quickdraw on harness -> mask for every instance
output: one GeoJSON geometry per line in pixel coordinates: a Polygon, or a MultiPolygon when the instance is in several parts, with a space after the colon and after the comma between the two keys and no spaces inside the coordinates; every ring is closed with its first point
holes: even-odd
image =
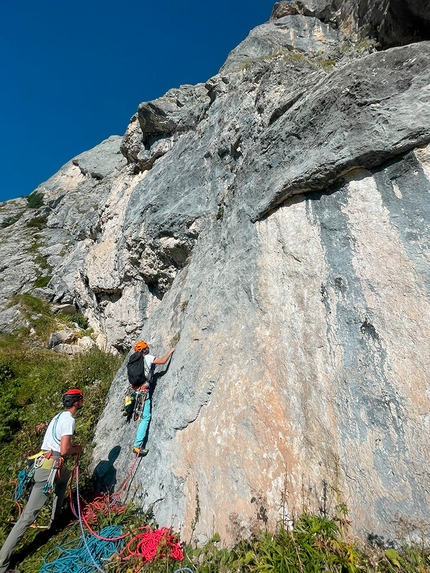
{"type": "Polygon", "coordinates": [[[44,494],[49,495],[52,491],[55,480],[64,464],[64,459],[61,457],[54,457],[51,451],[41,451],[36,454],[27,458],[27,463],[26,468],[20,471],[18,475],[17,482],[12,498],[15,502],[22,498],[27,501],[34,483],[34,475],[36,470],[40,468],[50,470],[47,482],[44,488],[44,494]]]}
{"type": "MultiPolygon", "coordinates": [[[[27,501],[34,483],[34,475],[36,470],[40,468],[50,471],[48,478],[43,491],[47,495],[51,494],[54,486],[55,480],[60,474],[61,469],[64,464],[64,458],[60,455],[55,456],[52,451],[46,451],[42,450],[36,454],[27,458],[27,463],[26,468],[20,471],[18,475],[17,482],[12,498],[15,502],[22,498],[27,501]]],[[[52,430],[52,437],[60,450],[60,440],[57,438],[56,431],[57,424],[61,413],[56,416],[52,430]]]]}
{"type": "Polygon", "coordinates": [[[144,406],[148,391],[147,387],[143,387],[136,389],[130,387],[127,391],[124,400],[123,415],[127,417],[127,423],[133,418],[134,421],[139,420],[142,416],[144,406]]]}
{"type": "MultiPolygon", "coordinates": [[[[61,456],[57,458],[53,457],[51,452],[49,451],[50,457],[44,459],[51,460],[52,458],[52,464],[49,476],[43,491],[46,495],[50,495],[52,493],[55,481],[55,479],[60,477],[61,468],[63,467],[64,463],[64,458],[61,456]]],[[[43,463],[41,467],[44,467],[43,463]]]]}

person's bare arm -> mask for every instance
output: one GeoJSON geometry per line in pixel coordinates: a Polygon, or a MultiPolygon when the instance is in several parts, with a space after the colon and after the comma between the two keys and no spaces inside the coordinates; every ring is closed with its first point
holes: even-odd
{"type": "Polygon", "coordinates": [[[72,435],[65,435],[61,437],[60,448],[60,452],[62,456],[67,456],[76,455],[81,453],[83,449],[81,445],[72,445],[72,435]]]}
{"type": "Polygon", "coordinates": [[[166,363],[175,350],[174,348],[171,348],[166,355],[162,358],[155,358],[153,362],[155,364],[162,365],[166,363]]]}

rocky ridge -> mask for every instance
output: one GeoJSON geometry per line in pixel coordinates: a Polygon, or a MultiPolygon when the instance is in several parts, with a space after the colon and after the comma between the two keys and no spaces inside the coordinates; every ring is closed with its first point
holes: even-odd
{"type": "MultiPolygon", "coordinates": [[[[215,528],[228,541],[278,521],[281,501],[286,500],[289,517],[304,507],[327,510],[346,502],[357,533],[387,541],[396,537],[396,523],[406,516],[417,530],[430,519],[427,433],[429,429],[429,335],[430,43],[426,34],[430,11],[417,2],[337,0],[276,3],[270,21],[256,28],[229,56],[218,74],[203,84],[172,89],[156,101],[141,103],[123,138],[113,137],[72,160],[33,193],[43,195],[43,205],[30,211],[21,199],[1,205],[3,279],[0,290],[2,329],[12,329],[19,321],[19,306],[6,307],[11,295],[28,290],[57,304],[73,304],[87,317],[101,347],[127,351],[139,336],[147,339],[159,357],[173,344],[177,349],[167,371],[156,380],[147,456],[136,472],[134,498],[154,509],[158,521],[204,540],[215,528]]],[[[125,424],[119,415],[126,383],[125,366],[117,374],[96,433],[95,465],[119,444],[118,479],[128,468],[136,426],[125,424]]]]}

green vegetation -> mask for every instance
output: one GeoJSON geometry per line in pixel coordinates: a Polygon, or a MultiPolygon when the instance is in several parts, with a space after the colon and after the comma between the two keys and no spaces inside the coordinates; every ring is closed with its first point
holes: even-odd
{"type": "MultiPolygon", "coordinates": [[[[0,546],[18,515],[16,504],[11,500],[13,481],[25,464],[26,457],[38,451],[40,447],[41,436],[36,432],[38,424],[49,421],[61,408],[61,396],[68,388],[75,387],[82,389],[85,395],[85,406],[84,415],[78,417],[76,439],[86,446],[81,462],[83,488],[88,488],[90,477],[87,467],[91,455],[94,429],[103,408],[108,389],[123,359],[103,352],[96,348],[88,352],[70,357],[55,353],[46,348],[46,343],[51,332],[65,324],[51,312],[49,304],[29,294],[14,296],[10,304],[19,305],[28,322],[28,328],[0,336],[0,493],[2,502],[0,509],[0,546]]],[[[31,557],[24,570],[29,573],[40,571],[40,553],[31,557]]],[[[25,547],[31,544],[38,532],[30,528],[21,545],[25,555],[25,547]]],[[[39,524],[46,524],[49,520],[49,504],[45,505],[38,519],[39,524]]]]}
{"type": "Polygon", "coordinates": [[[37,278],[33,285],[33,286],[38,288],[42,288],[48,285],[49,281],[51,280],[52,276],[48,275],[49,276],[41,276],[37,278]]]}
{"type": "MultiPolygon", "coordinates": [[[[87,331],[89,326],[88,321],[86,317],[79,313],[72,314],[67,315],[62,313],[58,313],[57,317],[70,326],[77,324],[82,330],[87,331]]],[[[82,335],[89,335],[89,332],[86,332],[82,335]]]]}
{"type": "Polygon", "coordinates": [[[305,62],[309,60],[303,52],[295,51],[287,51],[286,53],[282,54],[282,57],[283,61],[288,62],[305,62]]]}
{"type": "Polygon", "coordinates": [[[88,319],[81,314],[76,313],[70,317],[71,322],[77,323],[79,327],[84,330],[88,329],[88,319]]]}
{"type": "Polygon", "coordinates": [[[43,193],[39,192],[38,192],[30,194],[27,198],[27,203],[29,208],[36,209],[42,206],[43,204],[43,193]]]}
{"type": "Polygon", "coordinates": [[[252,61],[247,61],[237,69],[239,70],[237,71],[242,71],[247,69],[252,65],[252,61]]]}
{"type": "Polygon", "coordinates": [[[27,222],[27,227],[31,228],[35,228],[39,230],[43,229],[46,225],[47,221],[47,216],[45,215],[41,215],[43,216],[39,216],[35,217],[27,222]]]}
{"type": "Polygon", "coordinates": [[[320,572],[335,573],[398,573],[402,572],[427,573],[430,569],[429,553],[419,546],[408,547],[401,551],[390,549],[384,550],[369,546],[360,548],[342,533],[343,521],[305,512],[288,528],[281,525],[275,533],[259,531],[248,541],[240,541],[235,548],[228,550],[221,548],[219,535],[215,535],[204,547],[192,550],[186,548],[185,553],[188,563],[183,562],[197,573],[233,572],[252,573],[316,573],[320,572]]]}
{"type": "Polygon", "coordinates": [[[258,57],[253,60],[248,60],[238,68],[238,72],[239,71],[245,70],[252,66],[253,62],[258,61],[268,61],[279,58],[286,62],[304,61],[308,61],[308,59],[304,53],[298,51],[290,50],[283,50],[272,54],[258,57]]]}
{"type": "MultiPolygon", "coordinates": [[[[26,252],[32,254],[32,258],[33,262],[39,266],[41,270],[50,272],[52,269],[51,265],[47,262],[47,258],[38,251],[43,246],[43,242],[41,240],[41,236],[38,232],[33,235],[33,241],[31,245],[26,248],[26,252]]],[[[35,228],[40,229],[37,225],[35,228]]]]}
{"type": "Polygon", "coordinates": [[[355,45],[355,50],[360,51],[372,52],[376,50],[377,48],[377,43],[375,39],[373,38],[368,37],[364,37],[362,40],[355,45]]]}
{"type": "MultiPolygon", "coordinates": [[[[45,344],[48,340],[49,334],[57,328],[57,322],[55,317],[51,311],[48,303],[28,293],[23,293],[25,294],[13,296],[10,301],[9,306],[19,305],[22,313],[26,319],[29,326],[28,330],[19,331],[15,333],[13,339],[17,341],[20,345],[25,345],[27,337],[31,329],[33,329],[41,344],[45,344]]],[[[0,355],[1,357],[2,340],[0,337],[0,355]]],[[[2,343],[6,344],[7,340],[2,343]]]]}
{"type": "Polygon", "coordinates": [[[284,50],[265,56],[260,56],[254,60],[250,60],[244,63],[238,70],[245,70],[252,66],[253,61],[270,61],[278,58],[287,63],[306,63],[315,68],[317,67],[323,69],[325,72],[329,72],[337,63],[335,59],[326,57],[322,54],[306,54],[297,50],[284,50]]]}
{"type": "Polygon", "coordinates": [[[170,347],[175,347],[178,343],[180,339],[180,333],[178,332],[171,338],[170,343],[170,347]]]}
{"type": "Polygon", "coordinates": [[[23,213],[24,212],[19,212],[15,214],[7,217],[1,222],[1,228],[6,228],[12,225],[18,221],[21,217],[23,213]]]}
{"type": "Polygon", "coordinates": [[[52,268],[47,261],[46,257],[42,255],[38,252],[33,259],[34,262],[42,269],[48,271],[52,271],[52,268]]]}
{"type": "Polygon", "coordinates": [[[326,72],[328,73],[336,64],[337,63],[335,59],[327,58],[318,58],[315,60],[318,66],[326,72]]]}
{"type": "Polygon", "coordinates": [[[219,206],[218,209],[216,216],[217,221],[218,220],[222,220],[223,218],[224,212],[224,208],[221,206],[219,206]]]}

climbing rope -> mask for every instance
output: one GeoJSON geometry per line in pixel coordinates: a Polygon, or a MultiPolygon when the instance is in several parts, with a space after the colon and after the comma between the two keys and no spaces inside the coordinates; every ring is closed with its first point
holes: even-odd
{"type": "MultiPolygon", "coordinates": [[[[97,497],[91,502],[85,504],[84,511],[85,517],[88,523],[95,523],[97,519],[97,514],[102,512],[106,515],[113,510],[116,513],[122,513],[126,510],[126,506],[121,503],[120,499],[132,475],[140,455],[136,455],[133,463],[128,473],[122,483],[118,491],[112,494],[102,494],[97,497]]],[[[73,477],[76,476],[76,483],[78,480],[78,460],[77,460],[73,469],[71,477],[70,492],[70,506],[75,517],[78,518],[77,512],[74,506],[72,494],[73,477]]]]}
{"type": "MultiPolygon", "coordinates": [[[[81,538],[76,546],[77,539],[70,540],[61,546],[53,549],[46,555],[42,566],[39,573],[80,573],[93,573],[95,568],[99,571],[103,572],[99,565],[111,558],[113,554],[117,553],[123,547],[123,542],[105,542],[101,543],[98,539],[91,539],[81,538]],[[55,552],[60,552],[54,561],[47,561],[55,552]]],[[[115,537],[120,533],[120,526],[109,526],[102,529],[100,533],[106,538],[115,537]]]]}
{"type": "MultiPolygon", "coordinates": [[[[83,525],[82,514],[80,506],[79,484],[78,475],[78,469],[79,465],[77,462],[76,467],[76,489],[77,505],[79,521],[80,526],[81,530],[82,539],[88,554],[96,569],[101,573],[106,573],[99,566],[97,562],[95,557],[91,551],[92,548],[90,548],[86,537],[83,525]]],[[[105,538],[102,542],[106,542],[105,538]]],[[[91,543],[91,537],[90,540],[91,543]]]]}
{"type": "MultiPolygon", "coordinates": [[[[142,565],[133,573],[139,573],[146,562],[150,562],[159,557],[182,561],[184,556],[181,544],[171,530],[166,527],[154,530],[149,526],[143,526],[123,535],[119,526],[108,526],[98,533],[89,525],[97,522],[97,514],[122,513],[127,509],[119,500],[134,470],[139,456],[137,455],[131,468],[124,481],[117,492],[112,495],[104,494],[81,507],[81,497],[79,491],[79,456],[77,457],[71,481],[76,475],[76,508],[71,495],[71,507],[73,512],[78,519],[81,532],[81,539],[78,546],[71,549],[63,547],[57,559],[48,563],[46,556],[44,565],[39,573],[62,573],[66,571],[73,573],[93,573],[94,568],[101,573],[106,573],[102,568],[103,563],[112,557],[116,553],[120,561],[124,562],[133,558],[142,560],[142,565]],[[84,527],[92,534],[87,538],[84,527]],[[125,544],[124,539],[130,537],[129,541],[125,544]]],[[[194,573],[190,568],[179,568],[174,573],[187,571],[194,573]]],[[[76,544],[76,539],[68,543],[76,544]]]]}
{"type": "Polygon", "coordinates": [[[118,554],[122,561],[126,561],[134,557],[138,557],[142,558],[144,562],[152,562],[156,557],[165,558],[170,558],[178,561],[182,561],[184,556],[180,543],[173,534],[170,529],[165,527],[155,530],[148,526],[144,526],[144,531],[136,535],[126,544],[124,549],[118,554]]]}
{"type": "Polygon", "coordinates": [[[139,454],[136,454],[132,465],[128,473],[122,483],[117,492],[113,494],[112,499],[112,503],[116,503],[121,497],[127,485],[131,480],[132,479],[130,479],[135,469],[136,465],[140,458],[139,454]]]}
{"type": "Polygon", "coordinates": [[[17,480],[12,481],[8,483],[14,483],[15,485],[14,493],[12,494],[12,498],[19,506],[18,500],[23,496],[24,492],[26,486],[28,481],[27,478],[27,472],[24,470],[22,470],[18,473],[17,480]]]}

